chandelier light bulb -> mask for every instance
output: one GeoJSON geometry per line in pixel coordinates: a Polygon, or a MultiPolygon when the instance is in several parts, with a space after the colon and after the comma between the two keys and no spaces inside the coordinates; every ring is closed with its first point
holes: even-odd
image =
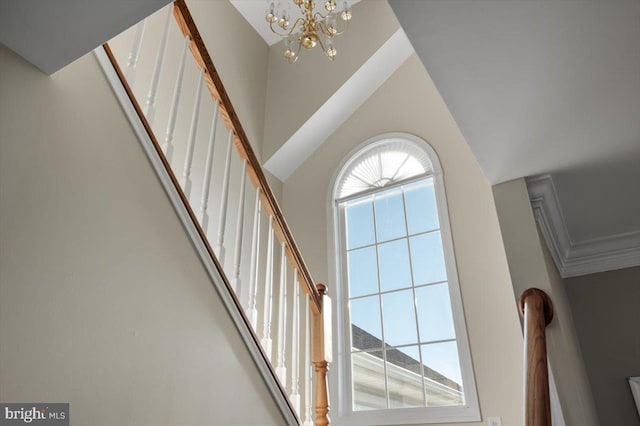
{"type": "Polygon", "coordinates": [[[266,12],[265,17],[266,21],[270,23],[270,24],[275,22],[278,20],[277,19],[274,2],[271,2],[266,12]]]}
{"type": "Polygon", "coordinates": [[[283,9],[281,13],[281,15],[278,21],[278,26],[282,27],[281,28],[286,30],[290,24],[288,16],[289,15],[287,11],[283,9]]]}
{"type": "Polygon", "coordinates": [[[334,60],[335,56],[337,55],[337,51],[336,49],[330,41],[329,43],[328,41],[326,50],[325,52],[327,56],[330,60],[334,60]]]}
{"type": "Polygon", "coordinates": [[[329,0],[325,2],[325,9],[330,12],[334,10],[336,6],[336,1],[334,0],[329,0]]]}
{"type": "Polygon", "coordinates": [[[352,17],[352,13],[350,8],[349,7],[348,2],[345,1],[344,4],[344,9],[341,13],[341,18],[345,21],[350,21],[352,17]]]}
{"type": "Polygon", "coordinates": [[[338,31],[337,26],[337,21],[336,16],[335,14],[331,14],[327,17],[326,21],[327,31],[329,32],[328,36],[332,37],[332,36],[336,35],[338,31]]]}

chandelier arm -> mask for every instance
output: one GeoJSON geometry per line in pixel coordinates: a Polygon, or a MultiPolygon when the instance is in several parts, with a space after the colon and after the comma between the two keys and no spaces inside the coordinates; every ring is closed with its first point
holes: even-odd
{"type": "Polygon", "coordinates": [[[294,23],[290,30],[288,32],[282,33],[273,28],[273,23],[270,23],[270,28],[273,33],[281,37],[286,38],[290,36],[296,29],[299,24],[302,23],[304,24],[304,19],[302,18],[298,18],[294,23]]]}
{"type": "Polygon", "coordinates": [[[322,21],[317,21],[316,24],[317,29],[319,29],[325,36],[329,37],[333,37],[333,34],[331,34],[326,25],[327,24],[322,21]]]}
{"type": "Polygon", "coordinates": [[[327,18],[328,17],[328,13],[327,15],[324,15],[320,12],[316,12],[313,16],[314,20],[318,21],[319,20],[323,20],[327,18]],[[320,19],[317,18],[319,17],[320,19]]]}

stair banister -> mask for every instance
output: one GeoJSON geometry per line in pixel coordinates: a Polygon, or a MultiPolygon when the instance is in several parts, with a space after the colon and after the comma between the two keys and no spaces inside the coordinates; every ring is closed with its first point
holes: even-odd
{"type": "Polygon", "coordinates": [[[524,319],[524,345],[525,349],[524,356],[524,426],[551,426],[551,418],[549,386],[545,328],[551,321],[553,317],[553,305],[548,295],[542,290],[535,288],[530,288],[522,293],[519,304],[521,313],[524,319]]]}
{"type": "Polygon", "coordinates": [[[186,227],[192,227],[194,243],[203,247],[202,255],[221,275],[223,283],[219,290],[230,294],[229,302],[241,315],[235,320],[257,361],[262,363],[261,370],[274,394],[280,393],[287,402],[278,401],[288,423],[313,424],[324,426],[329,424],[329,413],[327,374],[331,360],[331,302],[323,284],[316,286],[303,259],[221,80],[215,68],[184,0],[176,0],[162,18],[162,31],[150,78],[148,91],[136,95],[131,85],[141,47],[141,40],[146,20],[137,26],[132,49],[127,51],[126,72],[130,77],[128,81],[109,45],[104,44],[104,52],[135,112],[150,141],[145,147],[150,158],[165,170],[158,175],[165,176],[165,187],[177,195],[179,207],[187,213],[183,218],[186,227]],[[217,119],[224,123],[227,131],[224,146],[218,146],[224,155],[217,222],[210,225],[208,207],[213,175],[217,119]],[[193,107],[190,111],[180,108],[187,46],[198,71],[197,87],[193,107]],[[213,102],[213,117],[208,138],[197,136],[200,114],[200,97],[202,86],[206,86],[213,102]],[[171,10],[180,31],[178,56],[165,61],[165,54],[171,57],[172,51],[167,48],[171,10]],[[165,62],[178,65],[175,82],[168,83],[171,93],[159,92],[160,78],[165,62]],[[188,138],[174,138],[178,114],[190,116],[188,138]],[[168,109],[167,126],[154,130],[153,121],[157,107],[156,100],[168,109]],[[247,176],[255,188],[255,201],[251,212],[245,212],[245,185],[247,176]],[[199,180],[201,170],[194,168],[194,151],[201,152],[205,147],[206,151],[202,181],[199,180]],[[250,238],[250,250],[244,254],[245,217],[253,219],[250,238]],[[233,212],[236,204],[229,201],[230,181],[240,182],[237,200],[238,212],[233,212]],[[250,260],[246,290],[240,291],[241,265],[250,260]],[[175,168],[172,164],[175,149],[185,147],[183,163],[175,168]],[[228,235],[227,217],[237,213],[234,234],[228,235]],[[231,167],[232,150],[239,156],[241,168],[231,167]],[[261,219],[263,212],[267,220],[267,236],[261,236],[261,219]],[[225,269],[225,256],[227,247],[233,256],[230,268],[225,269]],[[192,188],[201,190],[200,196],[191,197],[192,188]],[[161,147],[157,136],[160,132],[165,136],[161,147]],[[193,204],[197,198],[200,202],[197,215],[193,204]],[[266,250],[261,249],[261,241],[266,241],[266,250]],[[291,387],[288,396],[286,390],[289,379],[291,387]],[[275,261],[281,262],[279,270],[275,268],[275,261]],[[260,266],[265,261],[264,277],[260,266]],[[289,317],[295,323],[288,327],[289,317]],[[291,349],[291,356],[287,355],[288,344],[291,349]],[[277,330],[272,330],[272,323],[277,324],[277,330]],[[176,178],[179,170],[183,178],[176,178]],[[240,170],[240,178],[233,177],[240,170]],[[277,348],[271,347],[275,339],[277,348]],[[281,250],[274,252],[278,244],[281,250]]]}
{"type": "Polygon", "coordinates": [[[174,16],[184,36],[188,36],[190,40],[190,48],[199,67],[206,69],[205,82],[212,96],[220,102],[220,115],[228,129],[233,129],[233,138],[240,157],[248,161],[248,174],[254,185],[262,188],[261,200],[268,213],[274,217],[274,230],[278,239],[286,241],[288,262],[292,265],[296,265],[304,291],[311,297],[311,308],[315,313],[320,313],[320,296],[307,267],[297,246],[275,197],[268,184],[267,180],[223,84],[184,0],[175,0],[174,5],[174,16]]]}

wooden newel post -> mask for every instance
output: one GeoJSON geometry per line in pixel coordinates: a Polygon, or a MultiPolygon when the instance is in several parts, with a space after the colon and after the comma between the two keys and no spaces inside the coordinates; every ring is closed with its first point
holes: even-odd
{"type": "Polygon", "coordinates": [[[540,289],[530,288],[521,295],[519,304],[521,313],[524,318],[524,331],[525,351],[524,356],[525,400],[525,426],[551,426],[551,418],[545,328],[551,321],[553,317],[553,305],[548,295],[540,289]]]}
{"type": "Polygon", "coordinates": [[[325,285],[318,283],[317,288],[321,298],[321,308],[319,313],[312,309],[312,361],[316,375],[315,406],[315,411],[316,415],[315,422],[315,426],[326,426],[330,424],[329,414],[329,400],[327,378],[328,369],[332,359],[331,313],[331,300],[327,294],[325,285]]]}

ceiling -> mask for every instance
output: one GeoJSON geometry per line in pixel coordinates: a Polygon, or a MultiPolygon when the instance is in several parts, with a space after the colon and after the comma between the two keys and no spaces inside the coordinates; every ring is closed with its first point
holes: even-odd
{"type": "Polygon", "coordinates": [[[172,0],[146,0],[126,1],[30,0],[8,1],[2,0],[0,4],[0,42],[46,73],[51,74],[87,53],[170,2],[172,0]]]}
{"type": "Polygon", "coordinates": [[[490,182],[495,184],[524,176],[547,174],[552,184],[546,186],[557,202],[558,217],[570,248],[609,244],[616,239],[625,241],[619,250],[633,250],[634,262],[640,262],[640,103],[640,0],[601,1],[597,0],[545,1],[521,0],[461,0],[439,1],[389,0],[390,5],[439,90],[490,182]]]}

